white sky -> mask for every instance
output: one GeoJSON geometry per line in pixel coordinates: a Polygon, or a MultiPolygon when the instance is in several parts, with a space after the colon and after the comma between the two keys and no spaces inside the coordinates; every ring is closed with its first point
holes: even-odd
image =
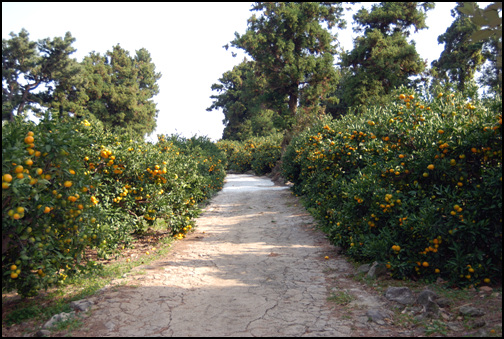
{"type": "MultiPolygon", "coordinates": [[[[242,61],[245,54],[240,51],[235,59],[231,55],[231,49],[227,51],[221,47],[234,39],[234,32],[245,33],[252,3],[133,3],[129,2],[113,3],[101,3],[2,2],[2,39],[9,39],[9,32],[19,33],[23,27],[29,32],[31,41],[47,38],[63,37],[68,30],[76,40],[72,46],[78,50],[72,56],[80,61],[93,50],[102,54],[118,43],[133,56],[136,50],[146,48],[150,53],[157,72],[162,72],[162,77],[158,82],[160,93],[154,98],[159,112],[156,131],[147,139],[155,140],[157,134],[180,134],[185,137],[204,134],[214,140],[221,139],[224,117],[221,111],[206,112],[206,108],[211,105],[211,86],[226,72],[242,61]]],[[[446,31],[453,21],[449,11],[455,7],[455,2],[436,2],[436,8],[428,13],[427,24],[429,28],[410,36],[416,43],[418,53],[430,63],[438,58],[444,47],[437,44],[437,37],[446,31]]],[[[347,30],[338,34],[339,40],[346,50],[352,50],[352,13],[347,13],[347,30]]],[[[356,4],[357,9],[363,4],[356,4]]]]}

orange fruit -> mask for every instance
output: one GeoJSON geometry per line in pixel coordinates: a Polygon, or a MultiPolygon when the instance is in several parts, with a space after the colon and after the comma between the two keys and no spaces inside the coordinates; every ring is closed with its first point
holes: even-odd
{"type": "Polygon", "coordinates": [[[18,276],[19,275],[15,272],[12,272],[10,275],[10,276],[12,279],[16,279],[18,276]]]}
{"type": "Polygon", "coordinates": [[[73,183],[70,181],[65,181],[64,184],[64,186],[68,188],[71,187],[73,183]]]}
{"type": "Polygon", "coordinates": [[[7,182],[11,182],[13,178],[12,179],[12,175],[8,174],[4,174],[6,175],[3,175],[3,181],[7,182]]]}
{"type": "Polygon", "coordinates": [[[15,167],[15,173],[22,173],[24,169],[22,165],[19,165],[15,167]]]}
{"type": "Polygon", "coordinates": [[[51,211],[50,207],[46,206],[44,209],[44,213],[46,213],[46,214],[50,212],[51,211]]]}
{"type": "Polygon", "coordinates": [[[17,267],[16,265],[13,265],[10,267],[11,271],[16,271],[17,267]]]}
{"type": "Polygon", "coordinates": [[[27,136],[24,140],[24,141],[26,144],[30,144],[34,142],[34,140],[33,136],[29,136],[31,135],[27,136]]]}
{"type": "Polygon", "coordinates": [[[428,267],[429,265],[429,263],[427,262],[423,262],[422,265],[424,267],[428,267]]]}
{"type": "Polygon", "coordinates": [[[433,170],[435,168],[433,164],[431,164],[426,167],[430,170],[433,170]]]}

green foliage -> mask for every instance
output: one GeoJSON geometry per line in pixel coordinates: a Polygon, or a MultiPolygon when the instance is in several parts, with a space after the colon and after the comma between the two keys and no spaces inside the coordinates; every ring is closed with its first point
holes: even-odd
{"type": "Polygon", "coordinates": [[[474,42],[480,42],[492,37],[500,38],[497,61],[497,67],[502,70],[502,18],[498,15],[502,10],[502,3],[496,2],[490,4],[484,9],[480,9],[477,3],[473,2],[464,2],[456,8],[459,12],[470,17],[472,22],[482,29],[472,34],[471,39],[474,42]]]}
{"type": "Polygon", "coordinates": [[[320,227],[328,234],[331,241],[344,249],[348,255],[359,260],[376,260],[386,263],[395,277],[432,280],[441,277],[457,285],[479,284],[485,279],[495,282],[502,278],[502,105],[500,98],[487,102],[476,101],[467,102],[463,93],[440,93],[424,94],[428,101],[417,98],[405,88],[393,92],[393,97],[382,107],[368,107],[367,114],[346,116],[339,120],[328,120],[313,127],[293,139],[282,159],[284,177],[295,184],[294,191],[302,196],[307,209],[319,220],[320,227]]]}
{"type": "Polygon", "coordinates": [[[353,51],[342,54],[341,68],[346,75],[342,80],[339,86],[340,103],[330,111],[333,116],[346,114],[346,108],[361,105],[364,110],[369,103],[378,104],[385,102],[383,97],[391,92],[394,88],[404,85],[412,85],[410,77],[421,73],[426,68],[417,51],[413,42],[407,42],[410,27],[414,26],[416,30],[426,28],[425,21],[427,11],[434,7],[433,3],[399,2],[383,2],[372,7],[371,11],[361,8],[353,18],[358,25],[355,32],[364,32],[364,35],[355,39],[353,51]]]}
{"type": "Polygon", "coordinates": [[[198,204],[204,201],[221,188],[224,180],[224,155],[206,138],[185,139],[174,137],[167,139],[161,135],[157,144],[145,143],[135,134],[107,132],[99,120],[61,119],[47,116],[37,125],[17,117],[11,122],[3,123],[2,130],[2,283],[4,290],[17,289],[22,296],[35,295],[38,290],[62,282],[68,277],[80,272],[91,271],[100,267],[85,257],[86,249],[95,249],[99,257],[106,257],[130,242],[132,233],[141,231],[161,218],[168,229],[176,238],[182,238],[194,225],[194,219],[199,213],[198,204]]]}
{"type": "Polygon", "coordinates": [[[69,57],[75,50],[71,45],[75,40],[68,31],[64,38],[45,39],[34,42],[29,40],[29,33],[23,29],[18,35],[10,32],[11,40],[2,39],[2,120],[13,120],[15,115],[25,116],[30,109],[36,113],[41,111],[41,106],[46,107],[57,98],[65,99],[61,93],[62,89],[77,85],[80,81],[77,75],[80,71],[80,67],[77,62],[69,57]]]}
{"type": "Polygon", "coordinates": [[[258,175],[263,175],[271,171],[281,156],[281,149],[280,145],[282,138],[282,134],[278,134],[265,137],[257,137],[246,140],[242,142],[237,141],[221,140],[217,144],[220,150],[226,155],[227,161],[227,169],[237,172],[242,173],[252,170],[258,175]]]}
{"type": "Polygon", "coordinates": [[[475,71],[480,69],[485,60],[482,53],[483,42],[471,42],[471,35],[478,30],[478,26],[472,23],[468,16],[459,13],[454,9],[451,14],[455,19],[451,26],[446,31],[446,32],[438,37],[438,43],[445,45],[445,49],[441,54],[440,58],[432,63],[436,70],[438,78],[443,79],[448,82],[457,83],[457,90],[464,91],[466,86],[466,82],[473,79],[475,71]]]}
{"type": "Polygon", "coordinates": [[[253,15],[248,21],[249,26],[246,33],[242,35],[235,33],[235,39],[231,42],[232,46],[245,50],[256,62],[258,71],[264,76],[270,92],[281,98],[284,103],[288,103],[288,107],[283,106],[279,114],[283,116],[295,116],[299,99],[301,106],[317,108],[321,98],[325,99],[331,93],[337,79],[333,64],[333,55],[335,51],[332,34],[320,25],[324,22],[331,28],[336,25],[343,27],[345,22],[340,19],[343,8],[341,3],[317,3],[313,2],[295,3],[270,3],[256,2],[252,10],[262,12],[260,17],[253,15]]]}
{"type": "Polygon", "coordinates": [[[223,139],[230,140],[245,140],[254,136],[265,136],[276,132],[276,130],[283,127],[283,120],[277,112],[277,108],[281,107],[281,102],[274,102],[280,99],[266,86],[265,77],[259,73],[255,62],[244,60],[242,63],[234,67],[232,71],[225,72],[219,80],[220,84],[212,84],[212,90],[220,92],[219,94],[210,96],[214,101],[207,111],[221,108],[224,114],[224,118],[223,122],[226,126],[223,132],[223,139]]]}
{"type": "Polygon", "coordinates": [[[69,57],[75,50],[71,45],[75,40],[68,31],[64,38],[45,39],[35,42],[30,41],[28,32],[24,29],[17,35],[11,32],[11,39],[2,41],[2,120],[13,120],[14,116],[26,117],[30,110],[37,116],[42,117],[45,111],[51,112],[52,116],[63,118],[69,114],[87,118],[93,115],[102,121],[107,129],[119,128],[131,131],[141,136],[152,133],[156,126],[157,110],[152,98],[160,92],[157,83],[162,74],[155,72],[155,67],[148,51],[144,49],[137,50],[134,58],[118,45],[104,55],[93,52],[80,63],[69,57]]]}
{"type": "Polygon", "coordinates": [[[87,82],[85,89],[88,99],[86,106],[88,111],[103,122],[105,127],[110,129],[118,127],[131,130],[141,136],[152,133],[156,126],[157,110],[152,98],[160,92],[156,81],[160,79],[161,74],[155,72],[155,67],[148,51],[144,49],[137,50],[135,56],[131,57],[127,51],[117,45],[103,56],[93,52],[82,61],[87,82]]]}

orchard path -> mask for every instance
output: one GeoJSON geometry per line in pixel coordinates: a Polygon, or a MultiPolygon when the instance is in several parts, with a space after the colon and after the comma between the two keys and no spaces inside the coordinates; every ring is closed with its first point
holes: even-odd
{"type": "Polygon", "coordinates": [[[389,326],[381,326],[369,321],[365,313],[369,308],[382,308],[382,298],[370,294],[360,285],[346,276],[353,272],[353,267],[340,257],[320,232],[314,229],[313,220],[287,187],[274,185],[270,179],[263,177],[229,174],[223,190],[216,195],[197,221],[197,229],[184,240],[176,242],[171,251],[164,258],[137,268],[124,278],[117,281],[90,299],[94,303],[89,315],[83,319],[84,324],[80,329],[72,331],[72,336],[338,336],[392,336],[402,335],[389,326]],[[344,307],[327,299],[331,294],[344,288],[357,299],[344,307]]]}

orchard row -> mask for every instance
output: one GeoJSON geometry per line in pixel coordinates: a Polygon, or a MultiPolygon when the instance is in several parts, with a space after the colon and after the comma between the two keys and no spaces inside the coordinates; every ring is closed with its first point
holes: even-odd
{"type": "Polygon", "coordinates": [[[217,143],[218,148],[225,153],[229,170],[242,173],[249,171],[253,171],[256,175],[263,175],[272,171],[272,170],[280,159],[281,155],[281,150],[280,143],[282,139],[282,134],[265,137],[255,137],[242,141],[222,140],[217,143]]]}
{"type": "Polygon", "coordinates": [[[65,280],[68,275],[97,267],[94,262],[83,260],[86,249],[96,249],[100,257],[106,256],[118,248],[129,244],[133,232],[139,232],[162,218],[174,237],[181,239],[194,226],[194,218],[200,213],[197,205],[222,188],[224,177],[225,157],[209,139],[201,138],[184,139],[179,137],[159,136],[156,144],[148,143],[127,133],[111,133],[104,131],[100,122],[69,118],[68,122],[45,118],[38,124],[18,120],[2,125],[2,280],[4,289],[8,290],[16,288],[21,295],[29,296],[41,289],[65,280]]]}
{"type": "Polygon", "coordinates": [[[286,178],[294,183],[294,191],[302,196],[306,207],[318,220],[321,227],[328,235],[332,243],[341,247],[350,256],[361,261],[377,261],[385,263],[394,277],[434,280],[441,278],[459,286],[464,286],[498,282],[502,276],[502,105],[500,100],[475,101],[469,102],[458,93],[436,93],[428,100],[418,99],[415,94],[404,88],[395,93],[389,103],[383,107],[369,107],[366,114],[348,115],[341,119],[322,121],[293,139],[283,157],[283,173],[286,178]]]}

